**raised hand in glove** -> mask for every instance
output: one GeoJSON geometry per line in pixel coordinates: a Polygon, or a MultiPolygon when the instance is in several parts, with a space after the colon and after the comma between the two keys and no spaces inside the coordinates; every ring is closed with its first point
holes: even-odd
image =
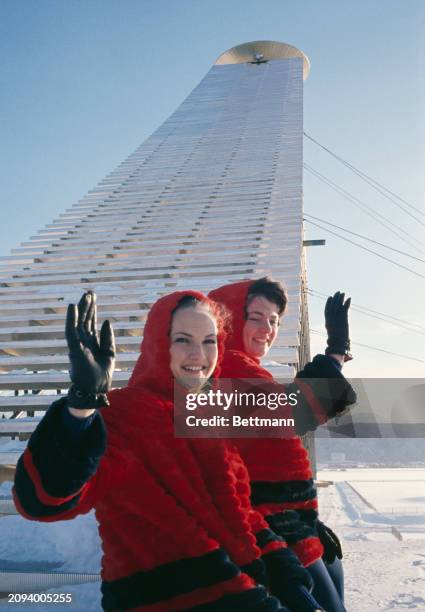
{"type": "Polygon", "coordinates": [[[107,393],[111,385],[115,362],[115,343],[113,329],[109,321],[104,321],[101,328],[99,337],[97,331],[97,318],[96,295],[90,291],[83,294],[77,307],[73,304],[69,304],[67,312],[65,334],[69,350],[71,386],[68,393],[68,405],[73,408],[85,410],[108,405],[107,393]]]}
{"type": "Polygon", "coordinates": [[[324,548],[324,553],[322,558],[326,563],[331,564],[335,561],[335,558],[342,559],[343,555],[340,541],[334,532],[321,521],[317,521],[317,529],[319,538],[324,548]]]}
{"type": "Polygon", "coordinates": [[[314,584],[312,576],[301,563],[296,554],[290,548],[285,548],[263,555],[262,558],[266,566],[268,582],[267,586],[272,594],[279,598],[282,604],[295,611],[300,612],[313,612],[322,609],[311,594],[314,584]]]}
{"type": "Polygon", "coordinates": [[[351,302],[351,298],[345,299],[345,293],[338,292],[332,297],[328,297],[325,308],[325,323],[328,335],[326,355],[334,354],[339,355],[343,355],[345,361],[349,361],[352,357],[349,352],[350,348],[349,327],[348,320],[348,312],[351,302]]]}

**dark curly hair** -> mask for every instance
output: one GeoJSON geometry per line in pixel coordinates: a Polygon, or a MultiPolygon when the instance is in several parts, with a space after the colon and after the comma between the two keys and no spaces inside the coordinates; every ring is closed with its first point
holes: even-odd
{"type": "Polygon", "coordinates": [[[246,306],[247,307],[255,297],[262,296],[277,306],[279,315],[283,314],[286,308],[288,300],[286,290],[280,282],[272,280],[271,278],[266,276],[256,280],[249,287],[246,306]]]}

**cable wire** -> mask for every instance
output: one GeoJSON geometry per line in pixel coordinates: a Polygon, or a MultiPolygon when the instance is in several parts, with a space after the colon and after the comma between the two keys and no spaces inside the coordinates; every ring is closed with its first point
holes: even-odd
{"type": "Polygon", "coordinates": [[[414,275],[419,277],[425,279],[425,275],[422,274],[381,254],[351,240],[350,239],[340,235],[337,233],[312,221],[307,219],[306,221],[322,230],[327,232],[367,252],[373,254],[379,258],[384,260],[404,270],[409,272],[414,275]]]}
{"type": "MultiPolygon", "coordinates": [[[[383,321],[411,332],[412,333],[416,333],[421,335],[425,335],[425,327],[419,325],[405,320],[394,317],[378,311],[373,310],[363,306],[352,304],[350,307],[351,310],[372,318],[383,321]]],[[[324,301],[328,298],[328,296],[314,290],[307,288],[306,291],[311,296],[324,301]]]]}
{"type": "MultiPolygon", "coordinates": [[[[394,356],[422,363],[425,363],[425,359],[418,358],[407,355],[401,354],[376,347],[369,345],[361,343],[355,342],[351,342],[352,345],[358,346],[394,356]]],[[[326,337],[326,334],[322,332],[316,330],[310,329],[310,333],[326,337]]]]}
{"type": "Polygon", "coordinates": [[[414,211],[425,217],[425,213],[421,210],[393,192],[367,174],[357,168],[352,164],[316,140],[305,132],[303,132],[304,136],[321,148],[341,163],[352,171],[369,185],[419,223],[425,227],[425,223],[415,215],[405,208],[400,202],[401,202],[414,211]],[[396,201],[397,198],[399,202],[396,201]]]}
{"type": "Polygon", "coordinates": [[[420,262],[425,263],[425,260],[414,256],[408,253],[399,250],[375,240],[342,227],[307,213],[303,213],[305,217],[310,217],[320,222],[330,226],[341,230],[355,236],[361,238],[374,244],[376,244],[382,247],[420,262]]]}
{"type": "Polygon", "coordinates": [[[413,241],[425,248],[425,243],[421,241],[411,234],[397,225],[380,213],[378,213],[371,207],[334,182],[306,163],[304,163],[303,167],[319,180],[328,186],[365,213],[366,214],[371,217],[401,240],[425,255],[425,251],[411,242],[413,241]],[[400,235],[400,232],[406,236],[407,238],[400,235]]]}

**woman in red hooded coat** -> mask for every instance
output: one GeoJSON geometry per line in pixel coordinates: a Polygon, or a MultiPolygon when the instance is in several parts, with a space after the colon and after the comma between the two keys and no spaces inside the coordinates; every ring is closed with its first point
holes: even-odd
{"type": "MultiPolygon", "coordinates": [[[[253,531],[253,524],[264,528],[266,522],[251,509],[248,475],[237,454],[225,441],[175,439],[173,428],[173,375],[184,389],[199,388],[216,368],[223,352],[223,319],[216,305],[197,292],[178,292],[162,298],[152,307],[145,326],[141,357],[128,386],[108,393],[114,366],[115,350],[112,327],[106,320],[97,336],[95,295],[89,291],[81,299],[77,309],[71,304],[68,310],[66,332],[70,355],[72,384],[67,397],[52,405],[29,440],[28,446],[17,465],[14,492],[16,506],[22,515],[32,520],[47,521],[68,520],[95,507],[103,549],[102,570],[102,607],[109,611],[161,612],[183,610],[206,612],[262,611],[287,610],[259,584],[256,576],[264,577],[263,564],[253,531]]],[[[279,537],[270,537],[263,552],[274,555],[285,545],[279,537]]]]}
{"type": "MultiPolygon", "coordinates": [[[[287,407],[288,416],[295,417],[295,431],[280,438],[240,438],[235,441],[250,473],[253,507],[262,513],[273,530],[284,538],[304,566],[308,568],[315,581],[313,596],[329,612],[345,611],[343,604],[342,567],[339,560],[342,556],[339,541],[330,529],[318,520],[318,503],[309,456],[299,435],[313,430],[355,402],[355,393],[339,371],[345,354],[349,360],[348,315],[350,300],[344,301],[344,295],[339,293],[329,299],[325,313],[328,332],[328,348],[325,355],[318,355],[298,374],[294,384],[282,386],[273,380],[273,376],[260,363],[260,358],[266,354],[276,338],[280,319],[285,309],[287,298],[282,286],[267,277],[256,281],[249,280],[224,286],[210,292],[209,297],[225,306],[232,313],[232,333],[226,340],[226,349],[221,365],[221,378],[239,379],[245,391],[250,379],[264,379],[268,392],[283,392],[300,391],[296,408],[287,407]],[[330,561],[328,572],[321,560],[330,561]],[[329,578],[334,573],[336,586],[329,578]]],[[[261,391],[263,387],[256,385],[256,390],[261,391]]]]}

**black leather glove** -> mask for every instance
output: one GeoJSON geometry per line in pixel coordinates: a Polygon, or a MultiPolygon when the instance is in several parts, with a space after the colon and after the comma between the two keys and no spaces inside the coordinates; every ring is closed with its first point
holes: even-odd
{"type": "Polygon", "coordinates": [[[97,320],[96,295],[92,292],[85,292],[79,302],[78,307],[72,304],[68,305],[65,334],[69,350],[71,386],[68,393],[68,405],[73,408],[82,409],[96,408],[109,405],[106,394],[111,385],[115,362],[115,343],[113,329],[109,321],[104,321],[101,328],[99,337],[97,331],[97,320]]]}
{"type": "Polygon", "coordinates": [[[310,594],[314,586],[313,578],[308,571],[301,563],[296,554],[290,548],[286,548],[263,555],[262,559],[266,565],[268,581],[267,585],[271,593],[280,599],[281,603],[294,611],[301,612],[312,612],[321,609],[311,594],[310,594]]]}
{"type": "Polygon", "coordinates": [[[338,557],[338,559],[342,559],[343,555],[340,541],[334,532],[321,521],[317,521],[317,529],[319,538],[324,548],[324,552],[322,558],[326,563],[330,564],[334,562],[336,557],[338,557]]]}
{"type": "Polygon", "coordinates": [[[337,292],[333,297],[328,297],[325,308],[325,323],[328,335],[326,355],[335,354],[344,355],[345,362],[353,358],[349,353],[350,349],[349,327],[348,320],[348,312],[351,302],[351,297],[344,302],[345,297],[344,293],[337,292]]]}

